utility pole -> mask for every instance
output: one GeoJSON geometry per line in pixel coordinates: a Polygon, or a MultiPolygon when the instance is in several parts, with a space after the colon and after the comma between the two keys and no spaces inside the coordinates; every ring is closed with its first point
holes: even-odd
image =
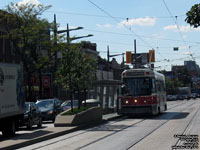
{"type": "Polygon", "coordinates": [[[110,69],[110,59],[109,46],[107,46],[107,58],[108,68],[108,72],[110,69]]]}
{"type": "MultiPolygon", "coordinates": [[[[80,39],[81,38],[89,37],[93,36],[92,34],[86,35],[88,36],[83,36],[70,38],[70,36],[69,32],[75,30],[83,29],[83,27],[78,27],[73,29],[69,29],[69,25],[67,23],[67,29],[65,30],[60,30],[55,32],[58,34],[66,32],[67,36],[66,41],[67,39],[66,43],[67,45],[67,49],[70,53],[71,49],[70,51],[70,44],[72,40],[80,39]]],[[[72,59],[74,58],[70,58],[69,60],[68,58],[69,69],[69,73],[68,71],[69,75],[69,84],[70,92],[71,108],[72,113],[73,111],[73,94],[72,83],[72,79],[71,75],[72,77],[71,73],[72,75],[71,68],[71,59],[72,59]]]]}
{"type": "MultiPolygon", "coordinates": [[[[55,81],[55,74],[57,70],[57,51],[56,47],[57,43],[57,25],[56,20],[56,16],[54,13],[54,44],[55,58],[54,70],[53,81],[55,81]]],[[[56,97],[58,96],[57,91],[57,85],[56,87],[55,83],[53,83],[53,96],[56,97]]]]}
{"type": "Polygon", "coordinates": [[[107,60],[109,64],[110,60],[109,57],[110,59],[109,47],[108,45],[107,48],[107,60]]]}
{"type": "Polygon", "coordinates": [[[67,23],[67,32],[66,30],[67,34],[67,43],[69,46],[70,42],[70,38],[69,31],[69,27],[67,23]]]}
{"type": "Polygon", "coordinates": [[[137,68],[137,59],[136,56],[137,58],[136,54],[137,56],[136,49],[136,38],[134,41],[134,59],[135,57],[134,62],[135,68],[137,68]]]}
{"type": "MultiPolygon", "coordinates": [[[[71,70],[71,60],[69,60],[69,64],[68,62],[69,66],[69,69],[70,67],[69,72],[69,82],[70,94],[71,106],[71,110],[73,113],[73,94],[72,85],[71,70]]],[[[70,39],[69,30],[69,26],[67,23],[67,32],[66,30],[67,36],[67,43],[68,51],[71,51],[69,45],[70,47],[70,39]]]]}
{"type": "Polygon", "coordinates": [[[124,57],[125,53],[122,53],[122,69],[124,69],[124,62],[125,64],[124,57]]]}

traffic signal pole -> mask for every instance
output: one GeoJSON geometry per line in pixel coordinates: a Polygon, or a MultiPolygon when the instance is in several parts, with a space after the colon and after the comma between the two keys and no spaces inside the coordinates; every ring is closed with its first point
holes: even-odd
{"type": "Polygon", "coordinates": [[[134,41],[134,59],[135,57],[134,61],[134,68],[137,68],[137,59],[136,56],[137,57],[136,53],[137,55],[136,50],[136,38],[134,41]]]}

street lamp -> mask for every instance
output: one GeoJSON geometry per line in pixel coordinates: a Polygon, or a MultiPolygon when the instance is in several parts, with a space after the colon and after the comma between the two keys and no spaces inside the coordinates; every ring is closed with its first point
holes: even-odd
{"type": "Polygon", "coordinates": [[[75,30],[83,29],[83,27],[78,27],[76,28],[64,30],[60,30],[56,32],[59,34],[65,32],[67,32],[75,30]]]}
{"type": "Polygon", "coordinates": [[[79,27],[71,29],[69,29],[68,23],[67,25],[67,29],[65,30],[61,30],[57,31],[58,34],[66,32],[67,34],[67,44],[69,44],[72,40],[76,40],[77,39],[89,37],[94,36],[91,34],[89,34],[85,36],[76,37],[70,38],[69,32],[74,30],[78,30],[83,29],[83,27],[79,27]]]}
{"type": "Polygon", "coordinates": [[[84,38],[93,36],[95,35],[89,34],[85,36],[75,37],[69,38],[70,42],[73,40],[80,39],[80,38],[84,38]]]}

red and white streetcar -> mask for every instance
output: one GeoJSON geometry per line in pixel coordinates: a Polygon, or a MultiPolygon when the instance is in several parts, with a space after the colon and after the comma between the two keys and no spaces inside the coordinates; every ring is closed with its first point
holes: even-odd
{"type": "Polygon", "coordinates": [[[151,114],[156,115],[167,110],[166,96],[165,79],[164,75],[153,70],[148,68],[143,68],[139,69],[133,69],[125,70],[122,74],[122,84],[120,92],[119,101],[121,107],[118,112],[118,113],[124,115],[145,114],[151,114]]]}

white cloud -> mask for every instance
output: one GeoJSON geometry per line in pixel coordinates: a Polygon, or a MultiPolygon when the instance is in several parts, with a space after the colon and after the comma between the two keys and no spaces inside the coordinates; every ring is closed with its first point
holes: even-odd
{"type": "Polygon", "coordinates": [[[23,0],[17,3],[19,5],[32,4],[38,5],[41,4],[38,0],[23,0]]]}
{"type": "MultiPolygon", "coordinates": [[[[182,32],[189,32],[196,31],[200,31],[200,28],[192,28],[192,27],[188,25],[186,26],[179,26],[179,30],[182,32]]],[[[167,30],[171,30],[175,32],[179,31],[178,30],[177,26],[175,25],[170,25],[165,27],[162,29],[167,30]]]]}
{"type": "Polygon", "coordinates": [[[113,26],[110,24],[100,25],[102,24],[96,24],[97,27],[100,27],[109,28],[113,26]]]}
{"type": "Polygon", "coordinates": [[[121,24],[118,25],[123,26],[123,25],[130,26],[136,25],[143,26],[154,26],[155,24],[156,19],[155,18],[145,17],[146,18],[141,18],[131,19],[125,20],[119,23],[121,24]]]}

